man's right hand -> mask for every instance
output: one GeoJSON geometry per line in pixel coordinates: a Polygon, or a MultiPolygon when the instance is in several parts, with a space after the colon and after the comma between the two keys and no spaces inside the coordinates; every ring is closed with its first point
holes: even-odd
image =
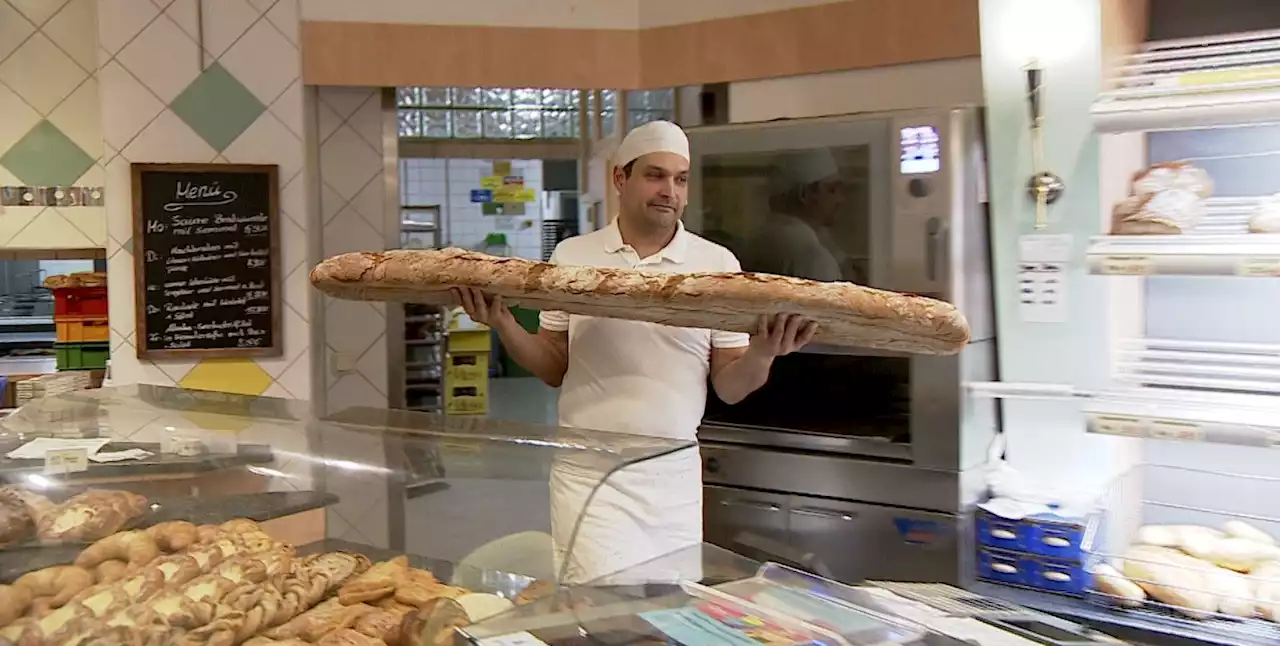
{"type": "Polygon", "coordinates": [[[491,299],[487,298],[483,292],[474,288],[456,288],[452,290],[456,300],[472,320],[500,331],[507,329],[510,324],[517,324],[514,316],[507,307],[503,304],[501,296],[496,296],[491,299]]]}

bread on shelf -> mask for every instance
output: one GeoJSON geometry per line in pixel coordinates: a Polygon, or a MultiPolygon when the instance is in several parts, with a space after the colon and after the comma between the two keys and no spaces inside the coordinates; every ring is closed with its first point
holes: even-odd
{"type": "Polygon", "coordinates": [[[1213,182],[1203,170],[1184,162],[1172,162],[1153,165],[1134,175],[1129,196],[1115,205],[1112,214],[1110,234],[1115,235],[1172,235],[1185,233],[1195,228],[1203,217],[1205,209],[1205,200],[1212,194],[1213,182]]]}
{"type": "Polygon", "coordinates": [[[1247,226],[1249,233],[1280,234],[1280,193],[1261,200],[1250,215],[1247,226]]]}

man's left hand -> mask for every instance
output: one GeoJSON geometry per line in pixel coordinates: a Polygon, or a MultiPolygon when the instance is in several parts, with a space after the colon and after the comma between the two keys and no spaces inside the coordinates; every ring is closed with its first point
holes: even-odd
{"type": "Polygon", "coordinates": [[[764,315],[759,318],[757,333],[751,336],[748,351],[759,358],[771,360],[776,357],[787,355],[803,347],[813,339],[818,329],[817,321],[795,314],[776,314],[774,315],[764,315]]]}

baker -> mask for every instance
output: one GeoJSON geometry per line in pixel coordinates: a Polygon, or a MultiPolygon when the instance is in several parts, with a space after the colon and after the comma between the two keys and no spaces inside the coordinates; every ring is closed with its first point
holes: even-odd
{"type": "Polygon", "coordinates": [[[844,188],[835,159],[828,150],[823,149],[798,153],[783,153],[775,162],[769,176],[770,197],[769,204],[771,213],[749,243],[744,258],[748,270],[830,282],[845,280],[844,265],[848,263],[847,256],[833,240],[831,230],[844,207],[844,188]]]}
{"type": "MultiPolygon", "coordinates": [[[[815,336],[816,322],[790,313],[761,318],[754,335],[565,314],[557,311],[542,311],[537,333],[526,332],[498,297],[491,299],[475,289],[460,289],[454,294],[471,318],[495,329],[511,358],[549,385],[560,388],[559,425],[693,441],[704,413],[708,380],[721,400],[735,404],[766,383],[773,359],[799,349],[815,336]]],[[[610,477],[590,501],[588,513],[580,513],[603,473],[566,460],[557,460],[551,474],[551,525],[557,566],[569,582],[582,582],[702,543],[702,492],[700,456],[695,448],[627,467],[610,477]]],[[[612,180],[620,196],[620,210],[614,222],[603,229],[562,241],[551,256],[552,263],[666,272],[741,272],[739,262],[729,250],[687,231],[680,220],[687,203],[690,160],[688,139],[679,126],[663,120],[642,125],[627,134],[616,152],[612,180]]]]}

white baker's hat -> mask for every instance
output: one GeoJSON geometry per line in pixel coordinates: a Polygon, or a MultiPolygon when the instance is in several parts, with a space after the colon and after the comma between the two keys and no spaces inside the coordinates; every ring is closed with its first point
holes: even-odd
{"type": "Polygon", "coordinates": [[[820,149],[801,152],[783,153],[774,161],[770,174],[770,188],[776,191],[783,191],[800,186],[805,186],[825,180],[838,178],[839,170],[836,160],[827,149],[820,149]]]}
{"type": "Polygon", "coordinates": [[[690,161],[689,143],[686,133],[677,125],[668,121],[659,120],[646,123],[630,131],[625,137],[614,155],[614,163],[618,166],[624,166],[647,154],[663,152],[675,154],[690,161]]]}

